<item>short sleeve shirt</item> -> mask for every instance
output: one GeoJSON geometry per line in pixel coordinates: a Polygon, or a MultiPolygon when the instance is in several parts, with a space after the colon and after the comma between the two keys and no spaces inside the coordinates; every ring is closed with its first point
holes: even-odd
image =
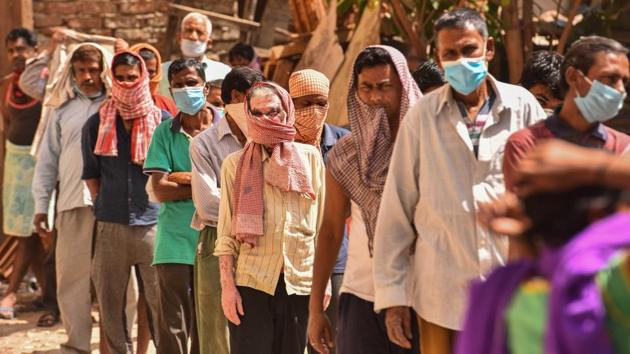
{"type": "MultiPolygon", "coordinates": [[[[193,265],[198,236],[198,232],[190,227],[191,221],[195,210],[192,199],[163,202],[159,211],[153,263],[158,264],[171,263],[193,265]]],[[[188,172],[192,170],[189,152],[189,146],[191,137],[182,130],[179,115],[175,118],[168,120],[159,125],[154,134],[148,151],[143,170],[146,175],[156,172],[164,173],[188,172]]]]}

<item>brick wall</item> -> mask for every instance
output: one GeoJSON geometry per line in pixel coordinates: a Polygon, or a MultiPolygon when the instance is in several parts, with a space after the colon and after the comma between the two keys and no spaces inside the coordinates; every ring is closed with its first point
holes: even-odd
{"type": "Polygon", "coordinates": [[[167,9],[167,0],[161,0],[33,0],[33,13],[35,30],[57,26],[65,26],[86,33],[106,35],[122,38],[132,43],[139,42],[147,42],[159,45],[164,39],[168,17],[166,13],[167,9]]]}

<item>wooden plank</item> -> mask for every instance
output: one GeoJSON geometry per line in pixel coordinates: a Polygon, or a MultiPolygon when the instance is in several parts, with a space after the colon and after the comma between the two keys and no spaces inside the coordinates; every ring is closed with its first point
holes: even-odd
{"type": "Polygon", "coordinates": [[[289,7],[292,21],[294,25],[295,29],[298,33],[306,32],[301,21],[301,20],[298,8],[297,0],[290,0],[289,3],[289,7]]]}
{"type": "Polygon", "coordinates": [[[343,49],[339,43],[339,39],[336,33],[336,23],[337,19],[336,6],[331,6],[315,30],[295,69],[300,70],[310,68],[321,72],[325,75],[332,81],[343,61],[344,57],[343,49]]]}
{"type": "Polygon", "coordinates": [[[327,121],[332,124],[344,126],[348,124],[347,109],[347,101],[349,80],[353,74],[353,67],[355,58],[366,46],[380,43],[380,7],[378,3],[368,5],[363,12],[356,30],[350,41],[341,67],[333,79],[329,96],[330,109],[328,113],[327,121]]]}
{"type": "Polygon", "coordinates": [[[289,57],[303,53],[307,47],[307,43],[303,41],[294,42],[284,45],[275,46],[271,48],[269,56],[270,60],[276,60],[289,57]]]}
{"type": "Polygon", "coordinates": [[[197,12],[207,16],[212,19],[231,23],[247,29],[254,29],[262,27],[259,22],[254,21],[240,18],[235,16],[231,16],[215,12],[191,7],[172,3],[169,3],[169,7],[179,11],[188,12],[197,12]]]}
{"type": "Polygon", "coordinates": [[[280,85],[288,90],[288,81],[291,74],[295,66],[295,61],[289,58],[285,58],[287,59],[282,59],[277,62],[273,75],[272,80],[280,85]]]}

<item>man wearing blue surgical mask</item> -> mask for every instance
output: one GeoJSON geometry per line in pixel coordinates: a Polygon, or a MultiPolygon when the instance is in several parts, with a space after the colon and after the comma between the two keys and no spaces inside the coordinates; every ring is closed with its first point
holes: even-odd
{"type": "MultiPolygon", "coordinates": [[[[609,127],[605,127],[602,123],[615,117],[622,107],[626,94],[626,86],[630,77],[630,67],[626,48],[615,40],[598,36],[589,36],[576,41],[567,52],[560,69],[560,84],[565,98],[560,108],[545,120],[515,133],[509,138],[506,145],[503,166],[506,188],[510,191],[516,191],[515,178],[521,159],[543,139],[558,138],[581,146],[607,150],[615,154],[622,154],[630,148],[630,137],[609,127]]],[[[516,242],[510,249],[513,257],[519,257],[523,248],[516,242]]]]}
{"type": "Polygon", "coordinates": [[[491,200],[504,192],[502,165],[504,146],[509,134],[545,118],[545,113],[533,95],[523,88],[498,81],[488,74],[488,62],[494,57],[494,39],[489,36],[485,20],[475,10],[460,8],[443,15],[434,24],[436,44],[435,60],[444,71],[447,84],[421,98],[401,122],[380,206],[374,239],[374,264],[381,265],[373,269],[375,292],[375,310],[385,310],[388,335],[391,341],[403,346],[411,335],[408,305],[412,307],[419,320],[421,349],[422,354],[443,354],[452,352],[452,342],[462,323],[470,280],[483,278],[490,270],[505,263],[508,249],[507,239],[483,229],[477,224],[475,216],[478,203],[491,200]],[[409,297],[406,284],[409,279],[414,286],[409,297]]]}
{"type": "MultiPolygon", "coordinates": [[[[211,36],[212,32],[212,23],[208,17],[196,12],[192,12],[183,17],[181,24],[180,31],[177,35],[177,40],[179,44],[182,58],[188,58],[197,60],[202,64],[205,74],[206,80],[211,81],[219,79],[223,79],[230,70],[229,66],[220,62],[208,59],[206,53],[208,47],[212,42],[211,36]]],[[[159,84],[158,93],[169,98],[169,81],[165,74],[159,84]]],[[[173,61],[162,62],[162,72],[167,73],[173,61]]]]}
{"type": "Polygon", "coordinates": [[[157,200],[161,202],[153,260],[157,275],[158,300],[157,319],[157,331],[159,339],[156,353],[173,354],[195,354],[200,352],[196,328],[193,271],[193,267],[199,232],[190,226],[195,210],[192,199],[191,182],[191,162],[189,149],[192,139],[220,119],[220,114],[205,101],[209,90],[202,64],[192,59],[178,59],[171,64],[167,75],[171,86],[170,91],[180,112],[175,118],[163,122],[156,130],[151,141],[142,172],[151,176],[151,185],[157,200]]]}

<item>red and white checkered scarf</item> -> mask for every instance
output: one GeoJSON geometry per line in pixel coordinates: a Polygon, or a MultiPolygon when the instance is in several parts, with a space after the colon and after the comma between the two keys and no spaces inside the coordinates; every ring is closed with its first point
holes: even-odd
{"type": "Polygon", "coordinates": [[[295,132],[293,125],[295,120],[294,107],[288,92],[276,84],[269,82],[262,82],[252,86],[268,86],[277,93],[286,114],[286,123],[280,123],[264,117],[258,117],[251,115],[246,101],[245,108],[247,116],[248,133],[251,140],[244,148],[237,166],[232,202],[233,204],[231,233],[241,242],[256,246],[258,238],[264,235],[264,208],[263,191],[264,183],[268,183],[284,192],[292,192],[301,193],[305,198],[315,199],[310,175],[307,171],[293,143],[295,132]],[[264,146],[272,150],[269,163],[263,174],[262,150],[264,146]]]}
{"type": "MultiPolygon", "coordinates": [[[[368,245],[371,255],[373,238],[382,194],[394,145],[387,114],[384,109],[371,107],[361,102],[357,96],[354,77],[350,77],[349,92],[347,101],[348,117],[351,129],[351,133],[340,140],[328,154],[328,167],[333,177],[342,187],[351,200],[355,202],[361,209],[368,237],[368,245]]],[[[402,86],[399,117],[401,121],[408,111],[422,95],[409,71],[406,60],[402,53],[390,46],[376,45],[370,47],[378,47],[387,51],[393,62],[402,86]]]]}
{"type": "Polygon", "coordinates": [[[94,154],[104,156],[118,156],[116,126],[116,118],[118,113],[125,120],[132,120],[131,139],[131,156],[132,162],[141,165],[145,160],[151,138],[156,128],[160,123],[162,116],[161,110],[154,104],[149,87],[149,76],[142,58],[137,54],[130,52],[120,52],[114,56],[114,61],[118,55],[130,54],[138,58],[141,68],[141,77],[135,82],[130,84],[118,82],[114,78],[110,97],[100,109],[100,122],[94,154]]]}

